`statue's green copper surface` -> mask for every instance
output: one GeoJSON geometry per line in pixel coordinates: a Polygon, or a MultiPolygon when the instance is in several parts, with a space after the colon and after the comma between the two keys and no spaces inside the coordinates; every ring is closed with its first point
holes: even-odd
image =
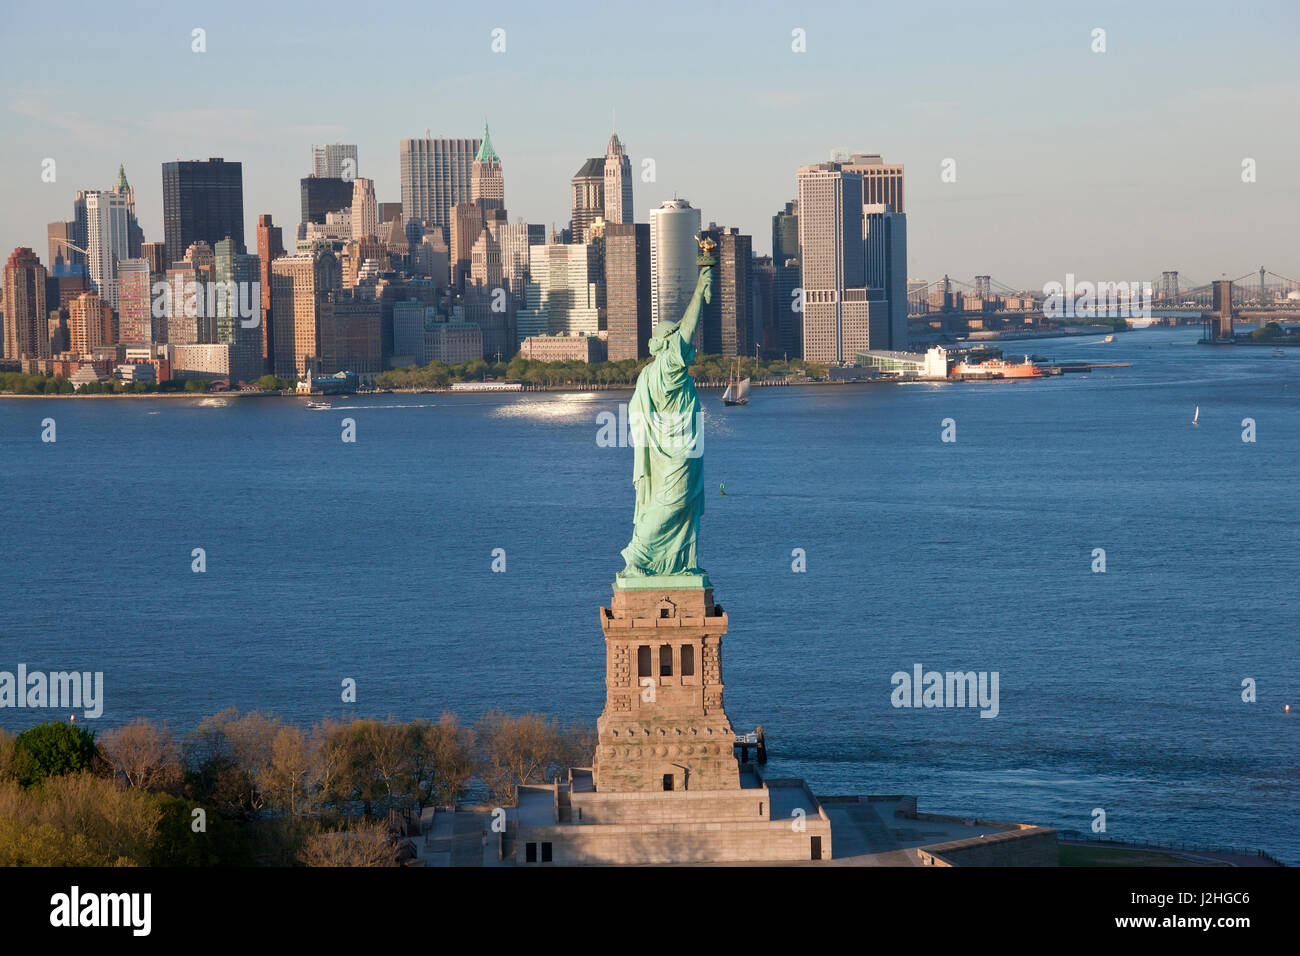
{"type": "Polygon", "coordinates": [[[704,253],[698,260],[700,270],[695,291],[680,322],[659,322],[649,343],[654,359],[638,376],[628,415],[633,435],[635,505],[633,539],[621,553],[627,563],[615,586],[636,588],[640,578],[691,575],[707,582],[698,559],[699,522],[704,509],[701,404],[688,368],[695,355],[692,343],[703,305],[711,301],[713,274],[717,262],[709,255],[713,244],[707,239],[700,245],[704,253]]]}

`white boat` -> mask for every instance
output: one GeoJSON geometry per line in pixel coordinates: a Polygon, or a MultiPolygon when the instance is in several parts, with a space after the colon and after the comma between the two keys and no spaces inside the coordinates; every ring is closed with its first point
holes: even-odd
{"type": "Polygon", "coordinates": [[[722,397],[724,406],[747,405],[751,381],[749,377],[734,380],[729,383],[722,397]]]}
{"type": "Polygon", "coordinates": [[[328,403],[314,402],[308,402],[305,408],[314,409],[328,409],[331,407],[328,403]]]}
{"type": "Polygon", "coordinates": [[[1199,415],[1199,404],[1195,410],[1192,424],[1197,426],[1199,415]]]}
{"type": "Polygon", "coordinates": [[[1285,353],[1284,349],[1280,348],[1275,348],[1271,354],[1275,357],[1284,357],[1285,353]]]}

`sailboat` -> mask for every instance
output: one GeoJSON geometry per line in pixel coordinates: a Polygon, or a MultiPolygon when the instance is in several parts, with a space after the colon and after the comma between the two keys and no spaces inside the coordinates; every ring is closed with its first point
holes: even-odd
{"type": "Polygon", "coordinates": [[[1192,424],[1197,426],[1199,415],[1199,405],[1197,405],[1195,410],[1192,424]]]}
{"type": "Polygon", "coordinates": [[[726,406],[747,405],[751,381],[749,377],[739,379],[739,361],[737,361],[735,375],[729,383],[721,398],[726,406]]]}

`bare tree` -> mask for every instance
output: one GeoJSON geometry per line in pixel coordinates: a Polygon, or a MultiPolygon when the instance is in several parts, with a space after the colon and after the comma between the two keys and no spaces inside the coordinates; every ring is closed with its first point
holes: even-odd
{"type": "Polygon", "coordinates": [[[553,720],[532,712],[515,718],[495,710],[484,714],[476,724],[475,731],[478,744],[479,775],[488,788],[493,800],[504,806],[515,804],[516,788],[519,784],[545,782],[547,771],[556,766],[560,755],[559,731],[553,720]]]}
{"type": "Polygon", "coordinates": [[[412,775],[418,808],[423,809],[426,805],[452,806],[464,794],[475,771],[474,733],[471,728],[461,726],[455,714],[444,712],[437,723],[420,720],[412,722],[407,729],[413,739],[414,766],[412,775]]]}
{"type": "Polygon", "coordinates": [[[166,724],[158,725],[139,717],[134,723],[106,731],[99,738],[100,750],[116,771],[124,776],[129,786],[144,790],[174,792],[179,788],[183,777],[180,746],[166,724]]]}
{"type": "Polygon", "coordinates": [[[306,837],[297,858],[306,866],[319,867],[380,867],[396,865],[397,845],[389,832],[385,821],[361,821],[345,830],[321,831],[306,837]]]}

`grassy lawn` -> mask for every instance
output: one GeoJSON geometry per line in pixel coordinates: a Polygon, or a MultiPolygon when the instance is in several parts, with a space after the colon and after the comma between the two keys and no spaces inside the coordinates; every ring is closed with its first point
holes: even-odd
{"type": "Polygon", "coordinates": [[[1077,867],[1172,867],[1229,865],[1188,858],[1171,851],[1148,849],[1126,849],[1109,847],[1065,845],[1059,845],[1059,865],[1077,867]]]}

